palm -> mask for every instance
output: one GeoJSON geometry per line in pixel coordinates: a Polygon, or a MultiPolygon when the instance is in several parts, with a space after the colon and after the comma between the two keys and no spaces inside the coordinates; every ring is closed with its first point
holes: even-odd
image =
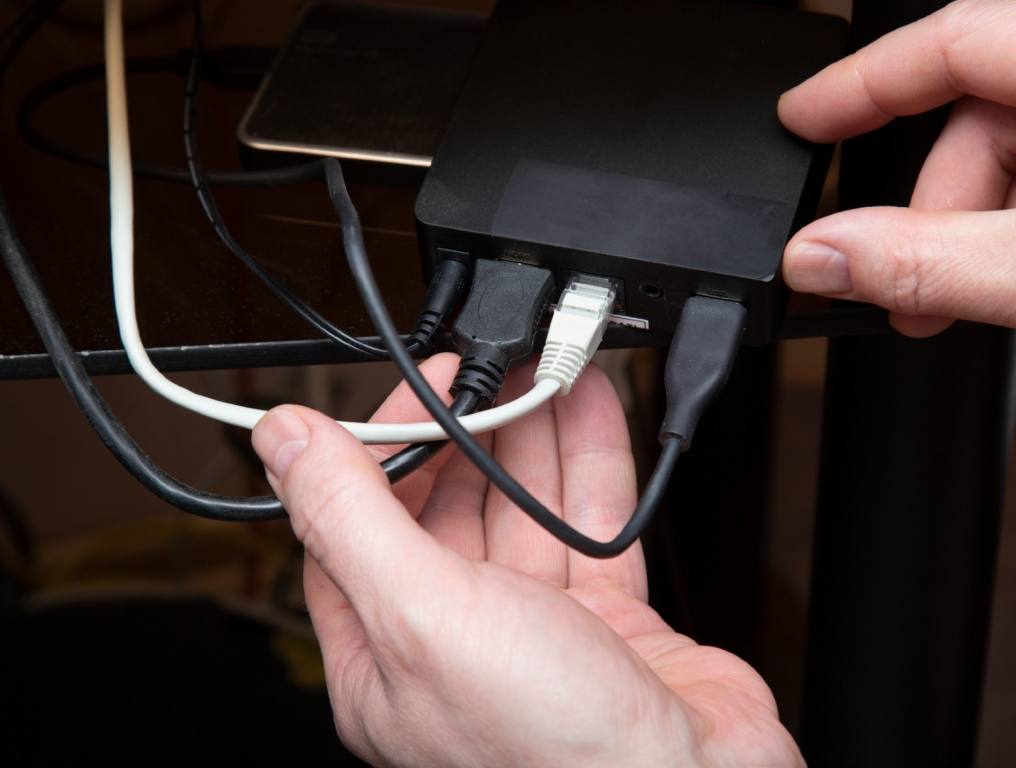
{"type": "Polygon", "coordinates": [[[700,645],[666,625],[646,603],[616,591],[598,590],[591,599],[584,597],[585,604],[595,606],[594,613],[622,638],[671,691],[700,713],[708,713],[710,728],[704,748],[706,754],[718,759],[723,755],[732,765],[794,765],[802,763],[797,748],[777,719],[775,702],[767,685],[751,667],[735,656],[716,648],[700,645]]]}
{"type": "MultiPolygon", "coordinates": [[[[632,722],[665,723],[664,730],[687,747],[682,759],[718,764],[791,766],[801,764],[795,745],[779,723],[771,693],[758,675],[738,658],[714,648],[702,647],[674,631],[646,604],[647,588],[643,557],[639,544],[618,558],[597,561],[572,552],[533,524],[459,454],[443,457],[394,488],[397,498],[428,534],[417,547],[436,550],[391,565],[414,573],[402,603],[428,607],[387,617],[361,617],[319,565],[314,538],[307,537],[306,594],[322,647],[339,730],[350,741],[373,729],[406,734],[420,721],[430,722],[427,733],[442,733],[442,712],[432,701],[453,702],[460,742],[462,730],[484,732],[485,723],[510,721],[535,744],[551,725],[568,719],[571,739],[602,739],[604,727],[622,735],[639,730],[632,722]],[[427,691],[426,696],[393,696],[392,678],[414,680],[407,688],[427,691]],[[563,711],[553,710],[560,691],[569,692],[563,711]]],[[[589,372],[569,397],[497,433],[494,455],[544,503],[592,537],[611,538],[635,505],[635,475],[623,414],[612,388],[600,372],[589,372]]],[[[375,416],[380,420],[416,420],[422,415],[408,394],[398,389],[375,416]]],[[[396,764],[427,764],[427,734],[416,735],[410,753],[365,751],[369,757],[396,764]]],[[[438,357],[423,367],[430,379],[450,378],[455,360],[438,357]]],[[[513,398],[525,379],[509,379],[504,397],[513,398]]],[[[474,759],[485,743],[472,744],[474,759]]],[[[435,756],[448,745],[433,744],[435,756]]]]}

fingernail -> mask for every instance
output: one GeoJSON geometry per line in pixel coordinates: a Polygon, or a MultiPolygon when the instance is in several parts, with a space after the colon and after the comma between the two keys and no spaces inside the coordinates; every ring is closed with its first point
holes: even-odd
{"type": "Polygon", "coordinates": [[[844,294],[852,291],[852,282],[847,257],[836,249],[821,243],[802,241],[794,246],[787,255],[786,260],[785,274],[787,282],[793,289],[801,292],[825,294],[844,294]]]}
{"type": "Polygon", "coordinates": [[[283,408],[270,411],[256,426],[252,440],[256,452],[270,473],[281,479],[296,458],[308,446],[309,430],[303,420],[289,410],[283,408]]]}

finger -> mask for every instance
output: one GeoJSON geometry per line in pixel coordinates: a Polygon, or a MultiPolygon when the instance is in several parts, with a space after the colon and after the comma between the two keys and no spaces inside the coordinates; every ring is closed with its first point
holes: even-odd
{"type": "Polygon", "coordinates": [[[911,207],[924,210],[959,210],[964,211],[997,210],[1003,207],[1016,169],[1016,110],[978,99],[967,98],[958,102],[941,134],[925,161],[911,200],[911,207]]]}
{"type": "MultiPolygon", "coordinates": [[[[613,539],[631,517],[636,505],[636,476],[627,425],[622,407],[613,386],[602,370],[591,366],[581,376],[569,395],[556,401],[555,409],[563,488],[563,516],[566,521],[590,537],[603,541],[613,539]]],[[[568,551],[568,587],[603,585],[614,586],[641,600],[648,599],[645,565],[640,542],[636,543],[621,555],[610,559],[594,559],[573,551],[568,551]]]]}
{"type": "Polygon", "coordinates": [[[344,592],[370,635],[373,629],[384,629],[385,619],[404,615],[406,606],[426,605],[461,561],[426,534],[414,521],[393,494],[376,460],[355,438],[328,417],[303,407],[284,406],[271,410],[255,427],[252,444],[267,468],[268,479],[285,506],[297,537],[331,580],[344,592]]]}
{"type": "Polygon", "coordinates": [[[937,316],[1016,326],[1016,215],[1011,211],[971,212],[931,212],[892,208],[870,208],[844,212],[816,221],[801,230],[788,245],[784,261],[784,278],[794,290],[875,303],[900,314],[937,316]]]}
{"type": "MultiPolygon", "coordinates": [[[[446,450],[440,453],[393,487],[395,494],[413,516],[417,516],[432,487],[437,472],[447,459],[450,452],[446,450]]],[[[404,380],[397,386],[371,418],[370,422],[385,423],[404,423],[430,420],[430,415],[404,380]]],[[[457,370],[459,359],[457,355],[444,353],[433,356],[420,365],[420,371],[447,404],[452,400],[448,390],[457,370]]],[[[389,446],[371,446],[367,449],[380,462],[401,450],[405,445],[389,446]]]]}
{"type": "MultiPolygon", "coordinates": [[[[923,210],[996,210],[1004,207],[1016,164],[1016,110],[969,96],[959,101],[924,164],[911,200],[911,207],[923,210]]],[[[907,336],[922,338],[936,334],[952,325],[952,319],[926,316],[916,317],[893,312],[889,320],[897,330],[907,336]]]]}
{"type": "MultiPolygon", "coordinates": [[[[486,559],[562,587],[567,584],[567,552],[565,546],[541,528],[503,495],[498,489],[491,487],[486,497],[485,514],[486,559]]],[[[561,495],[561,478],[553,404],[553,400],[528,416],[500,429],[494,436],[494,453],[499,463],[549,509],[560,517],[561,495]]],[[[508,376],[500,398],[507,401],[518,397],[531,387],[534,365],[530,364],[508,376]]]]}
{"type": "Polygon", "coordinates": [[[897,116],[912,115],[943,105],[965,94],[1012,106],[1016,105],[1016,73],[1011,42],[1016,34],[1016,10],[1009,0],[970,0],[953,4],[921,20],[894,31],[827,68],[780,97],[779,116],[788,129],[814,142],[831,143],[881,127],[897,116]]]}
{"type": "MultiPolygon", "coordinates": [[[[488,488],[488,480],[461,451],[454,451],[437,476],[431,493],[418,520],[420,525],[439,542],[467,559],[481,561],[486,558],[483,514],[488,488]]],[[[478,442],[489,452],[492,445],[491,433],[477,435],[478,442]]]]}

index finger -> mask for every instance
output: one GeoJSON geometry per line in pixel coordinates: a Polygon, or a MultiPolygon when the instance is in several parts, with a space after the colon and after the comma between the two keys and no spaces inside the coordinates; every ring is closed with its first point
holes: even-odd
{"type": "Polygon", "coordinates": [[[780,119],[788,129],[813,142],[830,143],[874,130],[900,116],[915,115],[950,102],[965,94],[1016,107],[1016,54],[1011,42],[1016,34],[1016,7],[1008,0],[960,0],[923,19],[892,32],[851,55],[831,65],[781,97],[778,108],[780,119]]]}

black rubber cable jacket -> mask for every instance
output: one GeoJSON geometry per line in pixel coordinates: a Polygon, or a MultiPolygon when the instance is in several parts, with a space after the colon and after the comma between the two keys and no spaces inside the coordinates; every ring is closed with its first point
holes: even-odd
{"type": "Polygon", "coordinates": [[[152,461],[117,420],[91,381],[70,345],[41,286],[39,279],[12,225],[5,198],[0,193],[0,251],[3,261],[57,371],[83,414],[102,441],[124,467],[151,492],[173,505],[189,513],[216,520],[248,521],[284,518],[285,512],[280,502],[272,496],[244,498],[221,496],[194,489],[171,476],[152,461]]]}
{"type": "MultiPolygon", "coordinates": [[[[347,193],[339,164],[332,159],[325,163],[331,196],[341,220],[348,261],[372,319],[408,383],[431,414],[463,451],[508,497],[550,533],[582,553],[595,557],[611,557],[623,551],[635,541],[654,509],[680,454],[680,440],[666,440],[658,463],[635,513],[615,539],[604,543],[588,538],[555,516],[511,477],[461,426],[420,373],[400,339],[378,289],[366,255],[357,214],[347,193]]],[[[226,520],[262,520],[284,516],[280,501],[270,497],[246,498],[222,497],[193,489],[157,467],[120,425],[94,387],[68,343],[15,231],[4,198],[0,193],[0,251],[6,267],[62,379],[93,428],[118,459],[146,488],[179,508],[200,516],[226,520]]],[[[59,0],[42,1],[31,5],[0,40],[0,73],[31,34],[59,4],[59,0]]]]}
{"type": "Polygon", "coordinates": [[[398,343],[398,334],[376,282],[367,256],[357,213],[346,188],[339,163],[330,157],[324,161],[330,196],[341,223],[346,256],[366,307],[378,333],[388,346],[393,359],[411,388],[434,419],[472,462],[514,503],[538,524],[568,546],[590,557],[603,558],[613,557],[625,551],[639,536],[647,525],[660,501],[680,456],[682,446],[680,438],[664,439],[660,457],[634,513],[616,537],[608,542],[598,541],[583,534],[557,516],[536,499],[495,460],[449,412],[441,399],[418,370],[412,358],[398,343]]]}
{"type": "MultiPolygon", "coordinates": [[[[0,251],[3,261],[57,371],[83,414],[102,441],[124,467],[152,493],[183,511],[210,519],[241,522],[282,518],[286,513],[275,497],[226,497],[197,490],[169,475],[151,460],[118,421],[95,388],[69,343],[43,291],[38,277],[13,229],[5,198],[0,192],[0,251]]],[[[392,484],[402,479],[437,454],[447,442],[435,442],[410,446],[381,463],[392,484]]],[[[470,413],[478,406],[478,398],[471,393],[462,393],[452,405],[452,412],[458,416],[470,413]]]]}
{"type": "MultiPolygon", "coordinates": [[[[383,360],[388,358],[387,350],[370,345],[343,331],[303,301],[292,291],[275,277],[239,243],[225,224],[206,175],[200,155],[196,123],[196,92],[203,46],[203,8],[200,0],[193,0],[194,26],[191,59],[184,92],[183,136],[188,170],[200,203],[216,234],[232,253],[267,287],[294,312],[337,345],[362,354],[366,359],[383,360]]],[[[412,342],[410,351],[414,351],[419,345],[412,342]]],[[[320,174],[320,160],[316,165],[320,174]]]]}
{"type": "MultiPolygon", "coordinates": [[[[4,196],[0,190],[0,257],[59,375],[90,425],[117,460],[153,494],[182,510],[206,518],[227,521],[254,521],[283,518],[286,514],[278,499],[271,497],[229,497],[200,491],[178,480],[155,464],[132,438],[95,388],[69,343],[45,293],[40,280],[17,234],[4,196]]],[[[26,40],[47,17],[38,15],[38,6],[45,6],[50,14],[60,2],[40,2],[30,7],[25,14],[38,22],[33,24],[17,21],[0,39],[0,81],[7,65],[26,40]],[[17,30],[21,37],[11,34],[11,29],[17,30]]],[[[409,447],[387,460],[398,479],[424,463],[441,449],[442,443],[409,447]]],[[[470,397],[460,397],[452,406],[457,412],[470,413],[477,406],[470,397]]]]}
{"type": "MultiPolygon", "coordinates": [[[[15,230],[4,195],[0,190],[0,256],[31,319],[58,373],[90,425],[121,464],[151,492],[181,509],[203,517],[222,520],[266,520],[286,516],[281,503],[274,497],[235,498],[206,493],[184,484],[161,469],[142,450],[117,420],[102,397],[96,390],[70,345],[43,290],[41,283],[15,230]]],[[[0,38],[0,82],[14,56],[32,34],[61,4],[60,0],[39,0],[28,7],[0,38]]]]}
{"type": "MultiPolygon", "coordinates": [[[[448,441],[422,443],[411,445],[383,462],[382,466],[390,483],[395,484],[423,465],[448,445],[448,441]]],[[[474,392],[464,391],[457,395],[449,408],[449,412],[457,417],[473,413],[481,403],[481,397],[474,392]]]]}

